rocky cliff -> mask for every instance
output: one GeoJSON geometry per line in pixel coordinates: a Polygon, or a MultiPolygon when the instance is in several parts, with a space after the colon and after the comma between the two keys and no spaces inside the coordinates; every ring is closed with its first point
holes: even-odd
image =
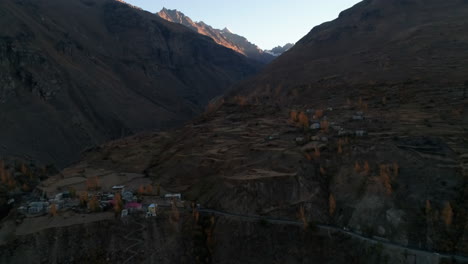
{"type": "Polygon", "coordinates": [[[171,10],[164,8],[156,14],[168,21],[181,24],[201,34],[212,38],[217,43],[233,50],[250,58],[263,63],[269,63],[276,57],[271,54],[262,50],[255,45],[249,42],[245,37],[232,33],[229,29],[225,28],[221,30],[212,27],[203,22],[195,22],[181,12],[176,10],[171,10]]]}

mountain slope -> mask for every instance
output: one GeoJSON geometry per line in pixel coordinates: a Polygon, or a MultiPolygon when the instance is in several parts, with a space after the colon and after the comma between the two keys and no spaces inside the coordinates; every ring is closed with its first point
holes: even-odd
{"type": "MultiPolygon", "coordinates": [[[[133,172],[150,176],[155,184],[167,192],[182,193],[186,199],[214,209],[236,215],[254,215],[302,221],[301,234],[290,233],[281,235],[277,228],[261,222],[256,226],[243,223],[238,232],[227,232],[222,225],[224,218],[212,217],[208,241],[216,241],[210,251],[213,262],[246,263],[246,257],[270,250],[269,254],[262,254],[262,262],[303,263],[322,257],[319,253],[310,253],[315,244],[327,245],[327,255],[321,263],[429,263],[457,261],[442,256],[436,252],[468,256],[468,114],[468,97],[463,91],[468,89],[464,84],[467,54],[462,47],[468,46],[468,40],[462,32],[468,27],[468,5],[466,1],[404,0],[367,0],[342,13],[338,19],[315,28],[294,47],[253,78],[243,82],[225,98],[212,105],[204,116],[173,133],[146,134],[111,142],[87,153],[85,159],[68,171],[85,171],[83,176],[92,177],[96,171],[133,172]],[[327,234],[318,239],[309,233],[316,223],[331,225],[343,231],[341,235],[327,234]],[[274,255],[278,245],[291,246],[296,257],[281,253],[274,255]],[[350,248],[347,230],[367,238],[356,242],[350,248]],[[428,252],[419,257],[409,254],[414,248],[428,252]],[[394,252],[384,244],[399,245],[403,250],[394,252]],[[248,239],[238,239],[241,230],[246,230],[248,239]],[[303,251],[295,246],[298,241],[305,246],[303,251]],[[386,242],[381,244],[369,243],[371,239],[386,242]],[[257,238],[269,234],[259,244],[257,238]],[[334,259],[335,253],[346,257],[334,259]]],[[[63,172],[55,181],[64,183],[75,174],[63,172]]]]}
{"type": "MultiPolygon", "coordinates": [[[[418,1],[414,0],[396,1],[366,0],[341,13],[338,19],[316,27],[289,51],[288,55],[276,60],[256,78],[258,82],[250,82],[248,90],[258,84],[269,83],[273,86],[280,83],[283,88],[327,83],[327,85],[340,86],[385,82],[399,82],[411,80],[428,80],[436,82],[452,82],[460,84],[466,79],[464,71],[468,66],[468,56],[461,51],[466,47],[468,39],[463,33],[466,28],[466,1],[446,1],[442,3],[434,0],[418,1]]],[[[309,91],[315,92],[314,88],[309,91]]]]}
{"type": "Polygon", "coordinates": [[[0,3],[2,14],[0,21],[3,29],[0,35],[0,81],[0,118],[2,125],[0,132],[0,155],[22,155],[45,162],[51,162],[63,165],[77,158],[80,151],[88,146],[144,130],[173,127],[198,114],[209,100],[219,95],[233,83],[257,71],[260,65],[182,26],[170,23],[154,15],[113,0],[81,0],[61,1],[57,0],[25,1],[7,0],[0,3]]]}
{"type": "Polygon", "coordinates": [[[253,44],[249,42],[246,38],[233,33],[226,28],[222,30],[215,29],[203,22],[195,22],[181,12],[176,10],[171,10],[164,8],[156,14],[168,21],[181,24],[203,35],[209,36],[217,43],[233,50],[255,60],[265,63],[271,62],[275,57],[268,53],[263,51],[253,44]]]}

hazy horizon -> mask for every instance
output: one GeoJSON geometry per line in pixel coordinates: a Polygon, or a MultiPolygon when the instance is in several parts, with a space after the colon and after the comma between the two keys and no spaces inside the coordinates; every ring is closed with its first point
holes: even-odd
{"type": "Polygon", "coordinates": [[[211,26],[221,29],[226,27],[234,33],[245,37],[251,42],[257,45],[262,49],[271,49],[279,45],[284,45],[287,43],[295,43],[308,33],[312,28],[323,23],[337,18],[340,12],[362,1],[358,0],[340,0],[320,1],[292,0],[287,3],[283,2],[274,2],[263,0],[241,0],[234,2],[229,2],[209,0],[198,1],[178,0],[126,0],[126,2],[144,9],[153,13],[159,12],[164,7],[168,9],[177,9],[195,21],[202,21],[211,26]]]}

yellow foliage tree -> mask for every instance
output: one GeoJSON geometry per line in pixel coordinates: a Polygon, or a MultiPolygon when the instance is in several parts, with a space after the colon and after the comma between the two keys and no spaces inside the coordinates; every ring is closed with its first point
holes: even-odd
{"type": "Polygon", "coordinates": [[[333,194],[330,193],[329,198],[329,212],[330,216],[333,216],[335,212],[336,208],[336,201],[333,195],[333,194]]]}
{"type": "Polygon", "coordinates": [[[316,110],[315,113],[315,115],[314,115],[316,119],[319,119],[323,117],[324,113],[324,111],[322,110],[316,110]]]}
{"type": "Polygon", "coordinates": [[[446,226],[450,226],[452,224],[453,218],[453,210],[451,205],[450,202],[447,202],[442,212],[442,218],[446,226]]]}
{"type": "Polygon", "coordinates": [[[146,194],[150,195],[153,194],[153,186],[150,184],[146,186],[145,190],[146,194]]]}
{"type": "Polygon", "coordinates": [[[82,206],[86,206],[88,201],[88,193],[86,192],[81,192],[79,196],[80,204],[82,206]]]}
{"type": "Polygon", "coordinates": [[[355,172],[357,173],[361,172],[361,167],[358,161],[356,161],[354,167],[355,172]]]}
{"type": "Polygon", "coordinates": [[[49,213],[51,216],[56,216],[57,214],[57,208],[55,204],[53,204],[50,206],[49,213]]]}
{"type": "Polygon", "coordinates": [[[324,132],[328,132],[329,128],[329,122],[326,120],[324,120],[320,122],[320,126],[321,128],[324,132]]]}
{"type": "Polygon", "coordinates": [[[145,187],[142,185],[140,185],[137,191],[138,194],[141,195],[145,194],[145,187]]]}
{"type": "Polygon", "coordinates": [[[160,188],[161,190],[160,185],[158,182],[157,186],[156,195],[159,196],[160,196],[160,188]]]}
{"type": "Polygon", "coordinates": [[[317,147],[315,147],[314,156],[315,160],[316,159],[320,158],[321,154],[320,149],[317,147]]]}
{"type": "Polygon", "coordinates": [[[340,154],[342,154],[343,153],[342,142],[343,141],[339,140],[338,145],[337,153],[340,154]]]}
{"type": "Polygon", "coordinates": [[[123,203],[122,198],[120,193],[116,193],[114,197],[114,211],[118,213],[120,213],[123,209],[123,203]]]}
{"type": "Polygon", "coordinates": [[[93,212],[98,212],[100,209],[99,205],[99,201],[98,201],[97,197],[93,196],[89,202],[89,209],[93,212]]]}
{"type": "Polygon", "coordinates": [[[370,165],[369,165],[368,161],[365,161],[364,166],[364,173],[365,171],[366,175],[369,175],[371,171],[370,165]]]}
{"type": "Polygon", "coordinates": [[[305,210],[303,206],[301,205],[299,209],[298,215],[299,221],[300,219],[303,223],[304,230],[305,229],[307,229],[308,225],[307,219],[305,215],[305,210]]]}
{"type": "Polygon", "coordinates": [[[298,121],[301,127],[306,128],[309,126],[309,120],[306,114],[302,112],[300,112],[298,116],[298,121]]]}
{"type": "Polygon", "coordinates": [[[391,185],[390,172],[389,166],[387,165],[382,164],[381,166],[380,164],[380,178],[385,188],[387,195],[389,195],[393,193],[393,190],[391,185]]]}
{"type": "Polygon", "coordinates": [[[298,120],[298,112],[296,110],[292,110],[290,113],[290,120],[293,122],[297,122],[298,120]]]}

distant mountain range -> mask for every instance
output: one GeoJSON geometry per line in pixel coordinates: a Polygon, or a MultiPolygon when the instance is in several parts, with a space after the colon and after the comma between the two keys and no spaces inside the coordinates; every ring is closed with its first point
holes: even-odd
{"type": "Polygon", "coordinates": [[[222,29],[216,29],[208,25],[201,21],[199,22],[195,22],[189,17],[179,11],[163,8],[157,15],[168,21],[181,24],[203,35],[209,36],[217,43],[244,55],[250,58],[264,63],[268,63],[293,46],[293,44],[287,44],[283,47],[279,46],[274,49],[269,51],[263,50],[254,44],[248,41],[245,37],[235,34],[226,28],[222,29]]]}
{"type": "Polygon", "coordinates": [[[274,56],[280,56],[282,54],[287,51],[295,45],[293,43],[289,43],[283,46],[278,46],[274,48],[271,50],[264,51],[274,56]]]}

